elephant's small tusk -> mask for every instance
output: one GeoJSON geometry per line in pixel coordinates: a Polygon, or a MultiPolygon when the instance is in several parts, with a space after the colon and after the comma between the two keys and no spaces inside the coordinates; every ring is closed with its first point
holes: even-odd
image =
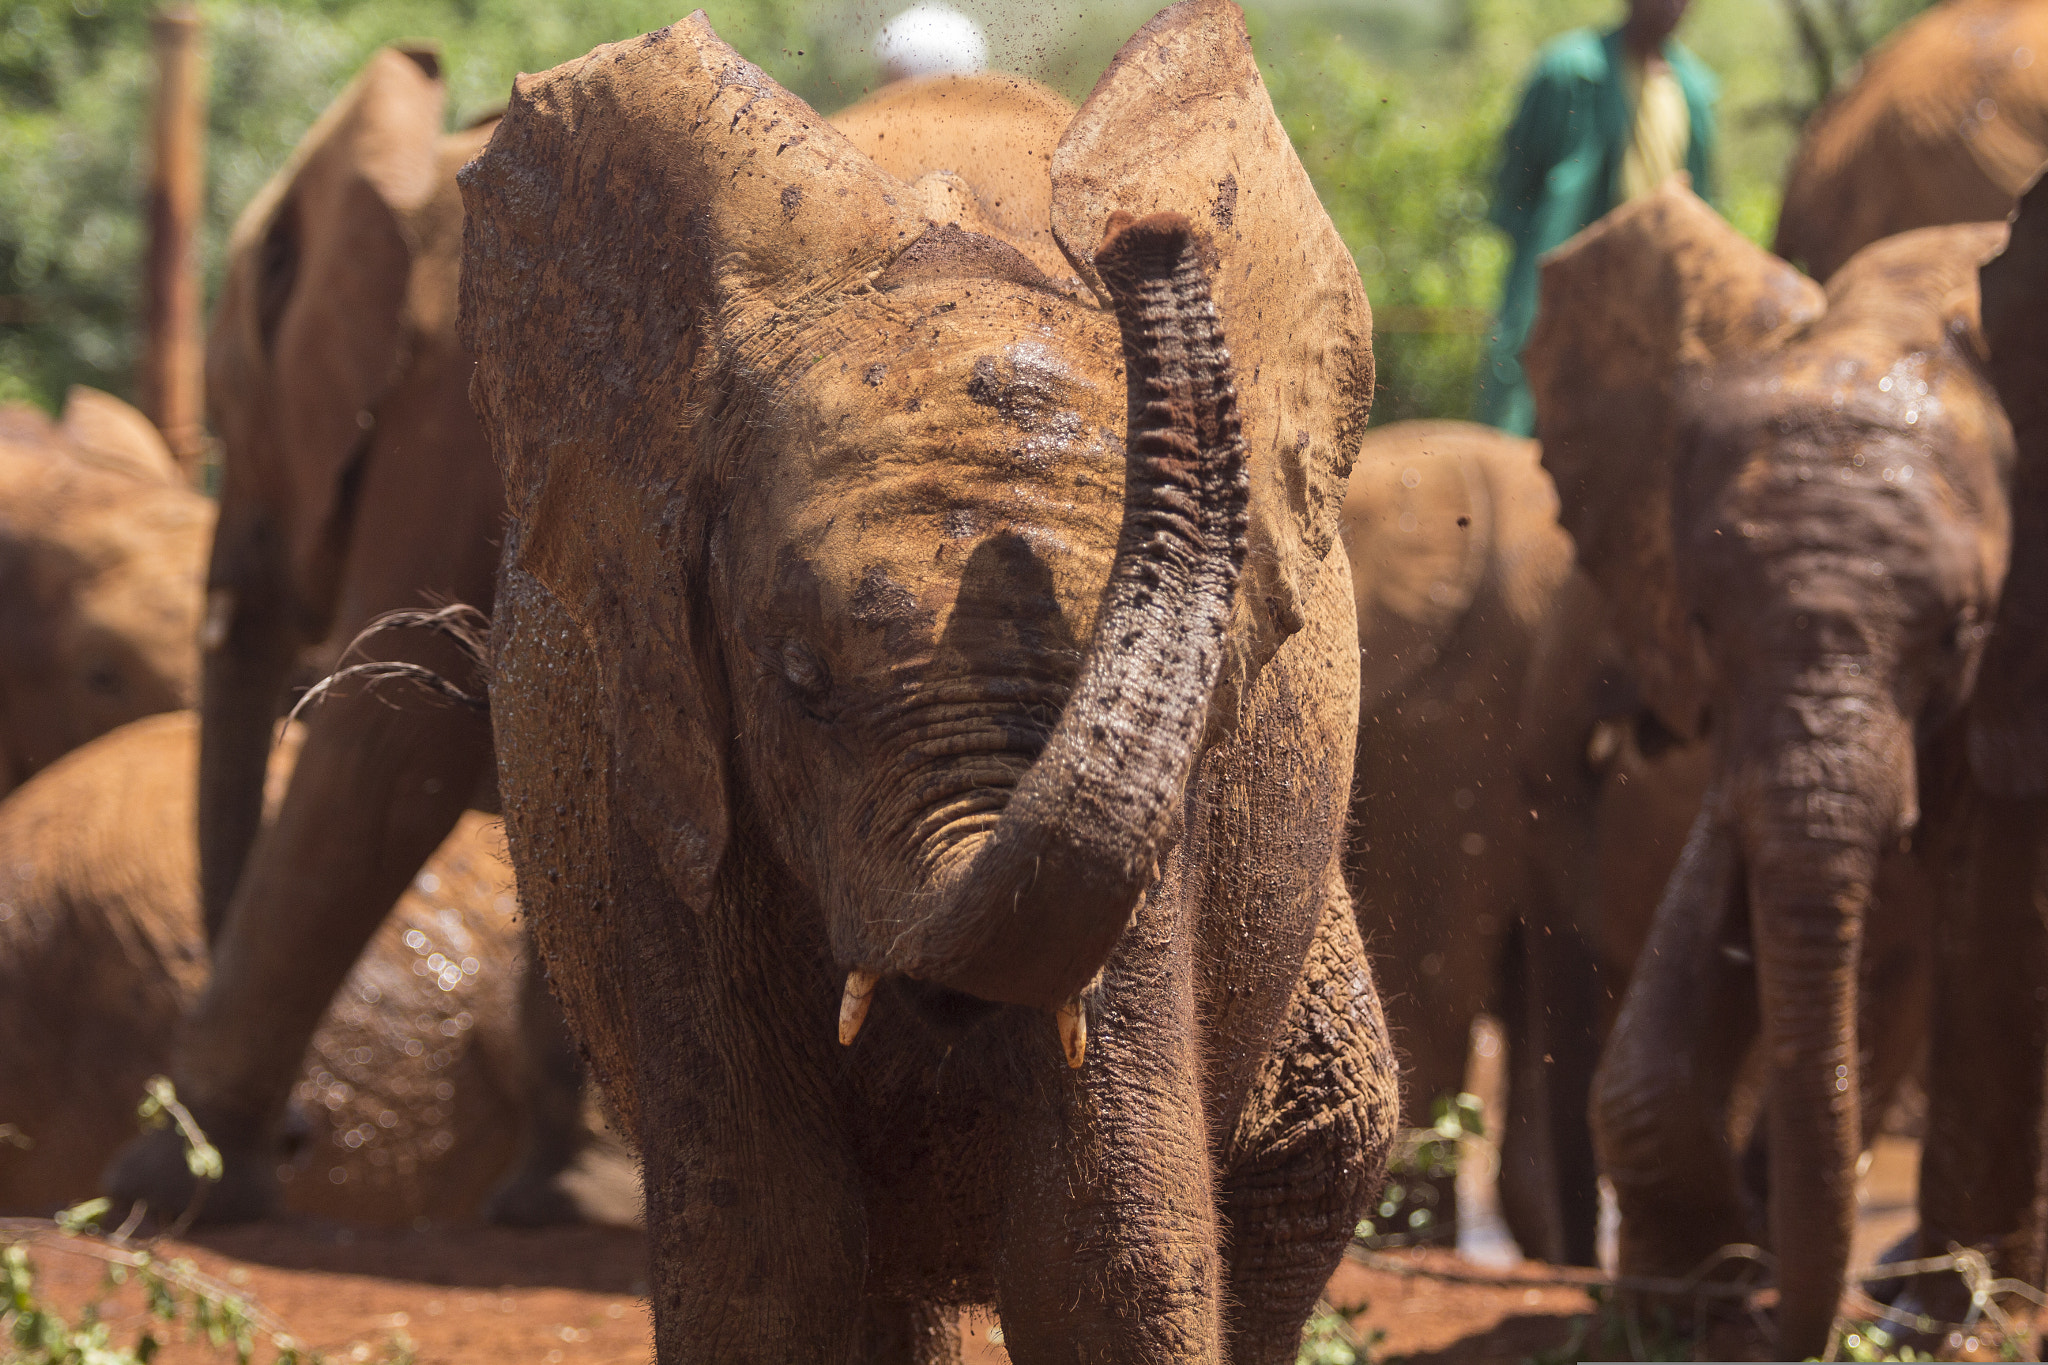
{"type": "Polygon", "coordinates": [[[232,626],[236,605],[235,594],[228,588],[214,588],[208,595],[200,642],[204,651],[213,652],[225,644],[232,626]]]}
{"type": "Polygon", "coordinates": [[[842,1046],[850,1046],[857,1036],[868,1013],[879,977],[878,973],[867,969],[854,969],[847,977],[840,1006],[838,1040],[842,1046]]]}
{"type": "Polygon", "coordinates": [[[1077,996],[1056,1010],[1056,1022],[1069,1068],[1078,1069],[1084,1064],[1088,1039],[1087,1013],[1082,998],[1077,996]]]}

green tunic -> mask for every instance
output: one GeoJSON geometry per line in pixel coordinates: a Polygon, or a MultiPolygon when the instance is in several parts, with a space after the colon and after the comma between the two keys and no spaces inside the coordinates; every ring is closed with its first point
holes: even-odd
{"type": "MultiPolygon", "coordinates": [[[[1602,35],[1579,29],[1551,41],[1540,54],[1516,117],[1503,139],[1503,155],[1490,216],[1510,237],[1513,249],[1500,311],[1480,378],[1479,420],[1524,435],[1534,434],[1534,406],[1518,359],[1538,307],[1538,259],[1605,214],[1616,202],[1619,169],[1634,132],[1621,29],[1602,35]]],[[[1712,201],[1711,158],[1714,142],[1713,105],[1719,90],[1712,74],[1681,45],[1672,40],[1662,50],[1685,96],[1691,128],[1686,163],[1695,192],[1712,201]]]]}

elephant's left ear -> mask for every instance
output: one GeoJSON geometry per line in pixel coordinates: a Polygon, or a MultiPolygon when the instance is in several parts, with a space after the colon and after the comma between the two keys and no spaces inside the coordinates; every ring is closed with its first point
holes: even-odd
{"type": "Polygon", "coordinates": [[[1981,317],[1992,379],[2013,427],[2016,448],[2011,560],[1972,706],[1969,746],[1973,770],[1979,782],[1996,794],[2014,798],[2048,795],[2048,175],[2041,177],[2022,195],[2005,250],[1981,268],[1981,317]]]}
{"type": "Polygon", "coordinates": [[[1240,9],[1228,0],[1187,0],[1160,13],[1125,44],[1069,127],[1053,158],[1053,233],[1077,271],[1106,300],[1091,260],[1112,213],[1182,212],[1205,234],[1213,294],[1231,356],[1251,474],[1250,538],[1232,638],[1244,642],[1218,679],[1216,719],[1228,717],[1249,678],[1303,622],[1307,601],[1335,533],[1349,473],[1370,411],[1374,377],[1369,306],[1353,259],[1322,206],[1272,106],[1256,65],[1240,9]]]}

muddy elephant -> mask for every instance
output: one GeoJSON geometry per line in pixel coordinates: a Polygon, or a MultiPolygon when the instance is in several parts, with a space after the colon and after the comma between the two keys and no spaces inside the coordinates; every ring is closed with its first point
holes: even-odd
{"type": "Polygon", "coordinates": [[[2048,9],[2032,0],[1948,0],[1908,23],[1867,59],[1858,78],[1835,95],[1808,121],[1789,171],[1773,249],[1824,281],[1857,251],[1882,238],[1920,227],[2005,219],[2017,196],[2048,160],[2048,9]]]}
{"type": "Polygon", "coordinates": [[[1712,745],[1713,773],[1685,851],[1659,906],[1594,1085],[1595,1144],[1621,1204],[1621,1264],[1627,1273],[1687,1276],[1722,1245],[1767,1237],[1778,1258],[1778,1348],[1805,1356],[1825,1352],[1848,1253],[1865,1098],[1898,1058],[1859,1022],[1858,973],[1913,928],[1891,918],[1929,905],[1918,849],[1938,843],[1944,784],[2007,557],[2011,429],[1980,364],[1976,270],[2005,237],[1998,224],[1926,229],[1868,247],[1821,288],[1753,246],[1675,183],[1604,218],[1546,264],[1539,326],[1528,351],[1544,452],[1582,563],[1610,603],[1644,704],[1672,734],[1712,745]],[[1730,1104],[1754,1040],[1767,1151],[1767,1208],[1747,1209],[1729,1145],[1730,1104]]]}
{"type": "Polygon", "coordinates": [[[1335,515],[1371,397],[1370,317],[1356,272],[1271,109],[1235,5],[1193,0],[1160,13],[1124,48],[1078,113],[1041,92],[1001,146],[975,154],[977,101],[1015,113],[1017,82],[989,76],[918,109],[914,91],[889,93],[928,136],[891,171],[866,150],[858,110],[834,128],[719,41],[701,15],[520,82],[489,149],[465,171],[464,324],[511,511],[497,597],[491,702],[512,858],[557,990],[644,1163],[660,1360],[946,1360],[953,1305],[994,1304],[1015,1361],[1294,1361],[1302,1323],[1380,1179],[1397,1117],[1394,1066],[1342,872],[1342,834],[1357,722],[1356,622],[1335,515]],[[1005,231],[990,185],[1028,178],[1042,236],[1005,231]],[[1065,257],[1058,277],[1033,262],[1048,239],[1065,257]]]}
{"type": "MultiPolygon", "coordinates": [[[[375,55],[238,219],[208,345],[209,414],[224,446],[219,523],[206,582],[199,812],[200,882],[214,969],[181,1034],[172,1074],[222,1149],[229,1172],[205,1206],[210,1221],[257,1217],[273,1205],[276,1127],[321,1011],[401,892],[467,808],[494,809],[488,719],[406,679],[431,674],[478,691],[471,656],[440,629],[375,629],[388,615],[458,602],[489,609],[502,504],[498,478],[466,395],[471,365],[454,333],[462,212],[454,171],[484,146],[490,126],[443,134],[444,89],[431,51],[385,49],[375,55]],[[259,833],[266,754],[290,685],[331,668],[346,652],[375,666],[332,683],[306,714],[305,749],[276,820],[259,833]]],[[[573,1151],[574,1131],[546,1121],[578,1112],[579,1067],[557,1011],[538,980],[528,985],[532,1050],[557,1059],[532,1073],[562,1093],[530,1096],[527,1150],[491,1210],[503,1222],[544,1223],[575,1217],[574,1201],[556,1181],[573,1151]]],[[[109,1171],[109,1194],[180,1207],[189,1178],[168,1135],[143,1140],[109,1171]]]]}
{"type": "MultiPolygon", "coordinates": [[[[1572,568],[1572,549],[1534,442],[1471,423],[1424,421],[1374,428],[1361,445],[1339,524],[1352,572],[1360,635],[1361,703],[1346,872],[1404,1073],[1404,1122],[1427,1127],[1436,1100],[1463,1087],[1471,1025],[1482,1010],[1504,1018],[1512,1063],[1533,1061],[1523,936],[1534,847],[1517,770],[1526,677],[1558,590],[1572,568]]],[[[1513,1069],[1501,1195],[1511,1229],[1529,1255],[1564,1260],[1546,1157],[1530,1149],[1548,1108],[1540,1094],[1546,1074],[1540,1064],[1513,1069]]],[[[1584,1122],[1573,1112],[1562,1127],[1585,1178],[1575,1196],[1588,1205],[1581,1258],[1591,1263],[1592,1157],[1584,1122]]]]}
{"type": "MultiPolygon", "coordinates": [[[[176,1020],[207,975],[193,832],[199,725],[190,712],[135,721],[58,762],[0,803],[0,1117],[15,1136],[0,1143],[0,1214],[43,1214],[92,1194],[102,1166],[134,1132],[144,1079],[165,1069],[176,1020]]],[[[521,943],[502,840],[482,816],[470,815],[426,865],[334,1000],[294,1078],[293,1143],[285,1162],[287,1208],[353,1221],[409,1226],[414,1219],[471,1217],[514,1157],[526,1083],[516,1020],[521,943]]],[[[271,763],[273,789],[282,789],[296,746],[288,746],[271,763]]]]}
{"type": "MultiPolygon", "coordinates": [[[[1922,1149],[1917,1240],[1904,1254],[1940,1255],[1954,1242],[1985,1251],[1997,1273],[2040,1286],[2048,1272],[2041,1213],[2044,1101],[2043,1060],[2048,1054],[2048,896],[2044,896],[2043,840],[2048,837],[2048,547],[2048,338],[2048,191],[2038,181],[2021,199],[2006,250],[1981,270],[1982,316],[1992,378],[2013,426],[2016,450],[2012,497],[2013,541],[2009,567],[1968,714],[1967,810],[1941,943],[1932,958],[1940,985],[1933,1012],[1928,1072],[1929,1132],[1922,1149]]],[[[1911,1296],[1944,1317],[1959,1317],[1968,1300],[1947,1278],[1914,1283],[1911,1296]]]]}
{"type": "Polygon", "coordinates": [[[0,795],[72,749],[129,721],[194,703],[198,681],[197,637],[206,546],[214,520],[211,503],[151,466],[151,443],[163,448],[141,415],[109,395],[75,388],[59,424],[26,407],[0,412],[0,795]]]}

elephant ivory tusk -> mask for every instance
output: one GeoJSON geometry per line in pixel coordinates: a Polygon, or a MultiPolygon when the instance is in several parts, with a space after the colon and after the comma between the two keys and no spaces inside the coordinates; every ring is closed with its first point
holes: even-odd
{"type": "Polygon", "coordinates": [[[856,969],[847,976],[840,1006],[838,1040],[842,1046],[850,1046],[857,1036],[867,1015],[879,977],[878,973],[865,969],[856,969]]]}
{"type": "Polygon", "coordinates": [[[1086,1010],[1082,998],[1078,996],[1058,1008],[1055,1017],[1066,1059],[1070,1068],[1077,1069],[1083,1065],[1087,1049],[1088,1029],[1086,1010]]]}

